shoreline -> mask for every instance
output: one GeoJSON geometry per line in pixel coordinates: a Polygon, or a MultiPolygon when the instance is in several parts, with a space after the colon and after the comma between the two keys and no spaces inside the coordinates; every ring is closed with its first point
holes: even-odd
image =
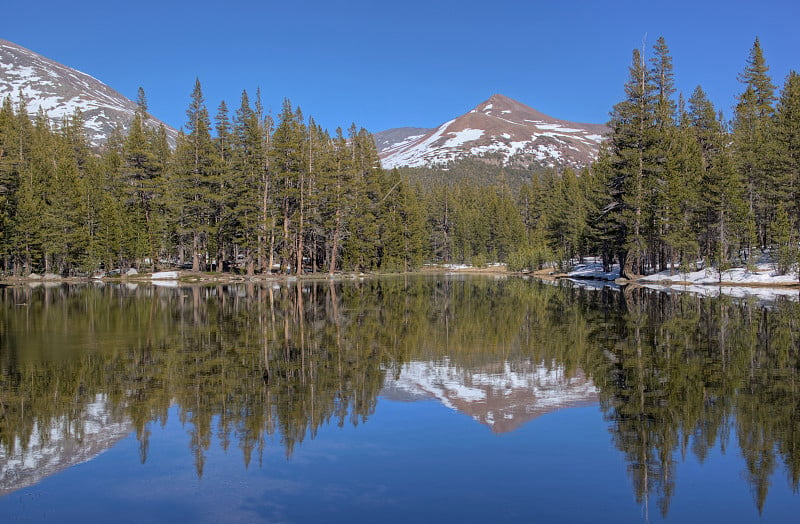
{"type": "Polygon", "coordinates": [[[482,268],[470,267],[466,268],[426,267],[415,271],[386,273],[378,272],[337,272],[333,274],[319,272],[315,273],[294,274],[258,273],[251,276],[229,273],[197,272],[189,270],[168,270],[176,273],[176,278],[152,278],[153,273],[140,273],[128,276],[124,275],[98,278],[88,277],[60,277],[50,276],[46,278],[38,275],[34,277],[26,276],[0,278],[0,285],[10,286],[34,283],[44,284],[81,283],[176,283],[180,284],[211,283],[283,282],[290,281],[323,281],[327,280],[340,281],[379,277],[411,275],[464,273],[465,274],[499,274],[508,275],[521,274],[508,271],[504,266],[493,266],[482,268]]]}
{"type": "Polygon", "coordinates": [[[503,265],[482,267],[460,266],[436,266],[428,265],[416,271],[391,273],[371,272],[366,273],[356,272],[289,274],[263,273],[250,276],[228,273],[195,272],[188,270],[176,270],[177,278],[152,278],[152,273],[95,278],[87,277],[9,277],[0,279],[0,286],[12,286],[35,283],[42,284],[72,284],[97,282],[104,283],[136,283],[216,284],[309,281],[342,281],[368,278],[434,274],[462,274],[517,276],[529,277],[549,281],[568,280],[598,282],[605,282],[622,286],[660,286],[665,288],[695,286],[711,288],[720,287],[731,287],[777,289],[800,289],[800,282],[737,282],[733,281],[711,282],[700,282],[669,280],[639,279],[631,280],[620,277],[613,279],[573,275],[548,269],[525,272],[510,271],[503,265]]]}

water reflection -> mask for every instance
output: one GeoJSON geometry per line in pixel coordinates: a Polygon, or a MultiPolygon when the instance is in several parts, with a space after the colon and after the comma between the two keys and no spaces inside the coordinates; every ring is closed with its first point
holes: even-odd
{"type": "Polygon", "coordinates": [[[49,419],[37,419],[27,441],[24,436],[15,436],[13,446],[0,447],[0,496],[36,484],[44,478],[70,467],[92,459],[121,440],[130,433],[131,427],[125,416],[119,413],[114,415],[104,395],[97,395],[94,401],[84,407],[85,415],[77,419],[65,417],[49,419]]]}
{"type": "Polygon", "coordinates": [[[455,277],[397,278],[344,282],[315,282],[178,287],[97,285],[5,288],[0,292],[0,464],[5,491],[37,481],[21,473],[20,464],[33,465],[45,455],[63,453],[53,470],[87,458],[131,427],[138,436],[140,461],[147,462],[152,425],[164,422],[173,404],[188,431],[187,444],[200,478],[212,438],[237,451],[244,465],[263,461],[265,444],[278,438],[287,456],[326,424],[360,425],[374,412],[380,395],[408,400],[430,396],[502,434],[548,411],[599,400],[616,448],[624,455],[637,502],[656,497],[665,516],[676,489],[677,463],[690,453],[702,462],[714,446],[737,449],[745,459],[744,478],[752,490],[755,507],[762,509],[776,472],[783,471],[795,492],[800,478],[799,303],[780,299],[767,309],[754,301],[677,295],[641,289],[623,292],[550,286],[526,280],[455,277]]]}
{"type": "Polygon", "coordinates": [[[580,369],[572,375],[567,374],[564,368],[555,363],[550,366],[530,361],[502,362],[492,366],[483,366],[471,369],[461,368],[446,358],[441,361],[427,362],[416,361],[405,364],[397,378],[390,377],[382,394],[388,398],[404,400],[435,399],[451,409],[458,411],[489,427],[495,433],[507,433],[540,416],[561,409],[586,405],[597,402],[597,390],[580,369]]]}

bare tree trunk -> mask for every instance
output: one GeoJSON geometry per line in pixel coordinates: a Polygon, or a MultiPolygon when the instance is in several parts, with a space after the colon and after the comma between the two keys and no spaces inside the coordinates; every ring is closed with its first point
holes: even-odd
{"type": "Polygon", "coordinates": [[[337,208],[335,218],[335,225],[332,237],[332,242],[329,262],[330,262],[329,270],[329,274],[332,275],[334,274],[336,268],[338,248],[339,235],[340,219],[341,214],[339,208],[337,208]]]}
{"type": "Polygon", "coordinates": [[[192,252],[193,254],[192,259],[192,271],[199,271],[199,235],[195,232],[193,235],[193,241],[192,252]]]}

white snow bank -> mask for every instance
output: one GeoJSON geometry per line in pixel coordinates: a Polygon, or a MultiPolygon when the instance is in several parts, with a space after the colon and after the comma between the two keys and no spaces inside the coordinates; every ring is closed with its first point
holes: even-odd
{"type": "Polygon", "coordinates": [[[644,285],[644,287],[661,291],[670,292],[689,293],[706,297],[711,297],[728,296],[736,298],[746,298],[753,297],[765,303],[771,303],[776,301],[780,297],[795,301],[800,299],[800,293],[796,288],[782,287],[770,287],[722,286],[700,285],[675,285],[667,286],[649,283],[644,285]]]}
{"type": "Polygon", "coordinates": [[[694,284],[727,284],[774,285],[798,284],[798,277],[796,272],[792,272],[785,275],[778,275],[776,271],[772,270],[770,264],[760,264],[752,271],[746,268],[735,268],[722,272],[721,279],[718,269],[710,268],[698,271],[685,273],[681,272],[673,274],[669,271],[646,276],[639,279],[640,282],[688,282],[694,284]]]}
{"type": "Polygon", "coordinates": [[[607,272],[604,269],[602,263],[595,261],[590,261],[585,263],[577,264],[572,271],[567,274],[568,277],[574,278],[585,279],[608,280],[612,281],[620,277],[619,265],[613,265],[611,271],[607,272]]]}
{"type": "Polygon", "coordinates": [[[175,280],[178,279],[178,271],[164,271],[162,272],[156,272],[152,274],[150,278],[154,279],[175,280]]]}

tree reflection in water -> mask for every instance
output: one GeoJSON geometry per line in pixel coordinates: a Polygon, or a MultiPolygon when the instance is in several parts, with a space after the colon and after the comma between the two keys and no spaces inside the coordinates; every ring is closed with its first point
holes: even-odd
{"type": "Polygon", "coordinates": [[[205,455],[215,435],[224,448],[239,447],[246,467],[256,458],[261,464],[266,441],[279,437],[288,458],[305,438],[313,438],[323,425],[363,424],[373,412],[387,376],[396,377],[405,364],[444,359],[466,371],[501,366],[546,366],[572,377],[582,373],[594,383],[616,447],[625,455],[637,502],[656,496],[665,516],[676,487],[676,461],[690,453],[702,463],[712,447],[737,445],[746,462],[745,476],[759,511],[763,508],[774,471],[782,465],[795,492],[800,481],[800,359],[800,305],[784,298],[765,308],[754,300],[706,298],[636,289],[594,291],[515,278],[395,277],[344,282],[316,281],[165,288],[143,285],[16,287],[0,290],[0,453],[8,459],[61,434],[80,440],[98,397],[103,399],[111,421],[130,421],[139,440],[141,462],[147,461],[151,424],[165,423],[170,406],[177,405],[182,423],[189,429],[189,444],[198,476],[203,474],[205,455]]]}

